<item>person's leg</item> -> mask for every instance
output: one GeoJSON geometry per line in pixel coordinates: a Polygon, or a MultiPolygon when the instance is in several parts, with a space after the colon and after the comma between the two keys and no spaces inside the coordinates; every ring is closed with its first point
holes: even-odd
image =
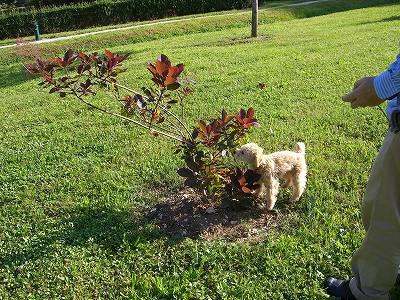
{"type": "Polygon", "coordinates": [[[366,230],[366,236],[361,246],[353,257],[351,264],[354,276],[350,282],[350,289],[354,296],[359,300],[368,300],[389,299],[389,291],[394,285],[400,263],[400,135],[396,135],[389,132],[376,159],[368,182],[362,207],[362,218],[364,226],[366,230]]]}

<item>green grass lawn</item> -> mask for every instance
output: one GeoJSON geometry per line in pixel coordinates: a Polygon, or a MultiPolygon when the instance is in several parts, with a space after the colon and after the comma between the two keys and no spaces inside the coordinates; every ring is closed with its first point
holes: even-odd
{"type": "MultiPolygon", "coordinates": [[[[0,51],[0,183],[0,299],[327,299],[320,285],[327,274],[346,278],[351,275],[349,264],[352,254],[360,244],[364,235],[360,218],[361,200],[372,162],[381,144],[387,128],[385,119],[378,109],[352,110],[340,99],[360,76],[376,74],[388,66],[398,52],[399,4],[389,4],[314,17],[260,25],[260,33],[269,37],[251,41],[242,39],[250,34],[247,23],[224,28],[198,30],[175,35],[184,25],[170,25],[154,30],[152,38],[140,37],[138,33],[106,35],[83,44],[83,40],[74,42],[75,47],[81,43],[87,49],[110,47],[112,51],[132,53],[125,65],[130,69],[121,76],[121,81],[137,88],[150,81],[145,64],[161,53],[168,55],[174,63],[185,62],[186,74],[197,81],[194,95],[187,99],[188,119],[212,117],[224,107],[231,111],[253,105],[262,128],[253,131],[250,138],[264,147],[266,152],[292,148],[296,141],[305,141],[310,175],[305,194],[280,225],[258,242],[231,242],[221,239],[212,241],[171,238],[152,225],[136,226],[139,211],[150,208],[166,195],[179,189],[183,183],[175,171],[182,163],[172,154],[170,141],[145,136],[142,131],[85,107],[74,99],[56,97],[38,89],[37,81],[27,77],[14,50],[0,51]],[[267,83],[267,89],[261,90],[256,86],[259,81],[267,83]]],[[[43,49],[62,51],[69,43],[63,42],[43,49]]],[[[207,20],[190,23],[207,29],[207,20]]],[[[101,96],[98,102],[106,104],[107,99],[101,96]]],[[[363,1],[370,7],[372,1],[363,1]]]]}

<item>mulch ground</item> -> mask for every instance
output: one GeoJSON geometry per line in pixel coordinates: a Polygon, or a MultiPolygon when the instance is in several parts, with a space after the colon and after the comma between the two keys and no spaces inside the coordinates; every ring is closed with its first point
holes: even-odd
{"type": "Polygon", "coordinates": [[[200,194],[189,188],[188,188],[166,198],[160,203],[153,207],[146,215],[147,221],[156,224],[159,228],[170,236],[179,237],[201,238],[210,240],[221,237],[231,240],[240,240],[257,239],[267,234],[269,230],[278,226],[284,216],[283,214],[266,210],[255,205],[249,208],[224,208],[220,206],[215,206],[206,199],[200,194]]]}

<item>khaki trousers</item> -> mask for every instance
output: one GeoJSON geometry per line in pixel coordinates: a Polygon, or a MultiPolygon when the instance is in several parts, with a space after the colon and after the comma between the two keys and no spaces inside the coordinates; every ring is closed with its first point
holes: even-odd
{"type": "Polygon", "coordinates": [[[353,294],[358,300],[385,300],[389,299],[389,291],[394,285],[397,276],[400,263],[400,134],[394,134],[389,132],[385,138],[384,142],[374,163],[370,177],[367,186],[362,206],[362,219],[366,234],[361,246],[354,255],[351,264],[354,277],[350,280],[350,287],[353,294]]]}

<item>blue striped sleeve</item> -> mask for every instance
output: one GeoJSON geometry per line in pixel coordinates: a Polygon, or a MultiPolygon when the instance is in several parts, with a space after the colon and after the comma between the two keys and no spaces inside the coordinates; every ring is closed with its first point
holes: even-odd
{"type": "Polygon", "coordinates": [[[383,72],[374,79],[374,86],[378,97],[382,99],[387,99],[392,97],[400,92],[400,54],[399,54],[396,61],[385,71],[383,72]]]}

